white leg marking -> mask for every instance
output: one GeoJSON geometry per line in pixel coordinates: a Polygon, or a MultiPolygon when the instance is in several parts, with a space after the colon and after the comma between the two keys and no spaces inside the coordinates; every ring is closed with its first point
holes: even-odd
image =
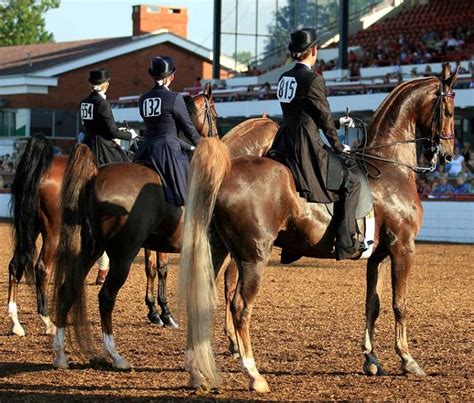
{"type": "Polygon", "coordinates": [[[19,321],[18,317],[17,308],[17,304],[14,302],[9,302],[8,305],[8,315],[10,319],[10,334],[14,334],[20,336],[25,336],[25,332],[22,326],[19,321]]]}
{"type": "Polygon", "coordinates": [[[108,270],[109,268],[109,260],[108,255],[104,252],[100,258],[98,260],[98,265],[100,270],[108,270]]]}
{"type": "Polygon", "coordinates": [[[130,363],[118,353],[116,349],[113,335],[110,335],[103,333],[103,337],[104,347],[105,352],[112,358],[113,362],[112,364],[114,368],[118,369],[127,370],[131,368],[130,363]]]}
{"type": "Polygon", "coordinates": [[[363,342],[364,348],[363,354],[371,354],[372,352],[372,347],[368,329],[365,330],[364,338],[363,342]]]}
{"type": "Polygon", "coordinates": [[[45,332],[46,335],[54,335],[56,331],[56,327],[55,326],[52,322],[49,316],[46,316],[40,315],[41,318],[46,327],[45,332]]]}
{"type": "Polygon", "coordinates": [[[53,348],[55,352],[55,358],[53,362],[53,367],[65,369],[70,368],[67,361],[67,357],[64,350],[64,342],[65,328],[58,328],[55,335],[53,343],[53,348]]]}
{"type": "Polygon", "coordinates": [[[249,358],[241,357],[241,365],[244,372],[248,374],[249,378],[249,389],[261,393],[266,393],[270,391],[267,381],[260,374],[256,367],[255,361],[253,358],[249,358]]]}
{"type": "Polygon", "coordinates": [[[361,256],[361,259],[366,259],[370,257],[372,255],[373,251],[373,246],[375,231],[375,218],[373,212],[371,212],[365,219],[365,234],[364,238],[366,243],[367,242],[372,241],[372,242],[369,247],[365,250],[361,256]]]}

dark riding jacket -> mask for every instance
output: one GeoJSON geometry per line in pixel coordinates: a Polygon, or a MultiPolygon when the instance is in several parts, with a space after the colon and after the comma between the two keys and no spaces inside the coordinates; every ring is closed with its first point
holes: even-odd
{"type": "Polygon", "coordinates": [[[338,138],[335,124],[332,118],[327,99],[324,79],[320,74],[314,73],[307,65],[300,63],[296,63],[294,68],[284,73],[279,80],[277,93],[283,113],[283,119],[272,146],[269,155],[282,160],[291,170],[295,179],[297,189],[301,196],[312,202],[328,203],[338,199],[336,194],[328,191],[328,187],[332,190],[338,190],[342,182],[341,166],[336,160],[334,165],[330,162],[335,158],[332,150],[324,144],[317,129],[322,129],[334,150],[338,153],[342,153],[343,147],[338,138]]]}
{"type": "Polygon", "coordinates": [[[139,103],[139,111],[145,123],[146,130],[145,139],[134,156],[134,161],[143,161],[152,164],[160,175],[163,183],[166,201],[180,207],[185,204],[187,193],[187,184],[189,164],[187,151],[191,148],[187,143],[178,138],[178,130],[182,131],[187,139],[196,146],[201,138],[194,125],[187,110],[183,96],[179,93],[168,90],[165,86],[156,85],[153,89],[141,96],[139,103]]]}
{"type": "Polygon", "coordinates": [[[112,162],[125,162],[129,161],[127,155],[117,143],[113,139],[131,140],[131,134],[128,132],[119,131],[115,123],[110,104],[103,96],[96,91],[92,91],[89,96],[81,101],[80,108],[81,117],[86,133],[83,142],[91,148],[96,158],[98,166],[112,162]]]}

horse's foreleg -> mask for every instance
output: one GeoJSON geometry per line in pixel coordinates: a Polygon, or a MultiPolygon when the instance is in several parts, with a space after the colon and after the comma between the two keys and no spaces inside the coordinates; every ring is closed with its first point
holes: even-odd
{"type": "Polygon", "coordinates": [[[15,254],[9,264],[9,278],[8,301],[8,315],[10,319],[10,328],[9,333],[14,334],[18,336],[25,336],[25,331],[20,322],[18,316],[17,303],[18,289],[18,285],[23,275],[24,271],[24,267],[19,267],[18,260],[15,254]]]}
{"type": "Polygon", "coordinates": [[[251,345],[250,334],[250,322],[253,306],[259,287],[261,277],[261,273],[267,262],[260,261],[256,263],[239,262],[239,277],[235,293],[231,307],[236,334],[237,343],[239,351],[242,369],[249,379],[249,389],[259,392],[269,392],[270,390],[267,382],[257,369],[251,345]]]}
{"type": "Polygon", "coordinates": [[[232,259],[225,272],[225,290],[226,310],[226,314],[225,333],[228,339],[228,348],[231,354],[236,358],[238,358],[238,348],[234,325],[232,316],[231,305],[235,291],[237,286],[238,276],[238,268],[235,260],[232,259]]]}
{"type": "Polygon", "coordinates": [[[407,336],[407,294],[408,278],[414,263],[415,253],[415,246],[414,239],[402,242],[397,242],[391,250],[392,270],[392,302],[395,318],[395,348],[397,353],[401,359],[401,367],[404,372],[419,375],[425,375],[425,373],[412,357],[409,351],[407,336]]]}
{"type": "Polygon", "coordinates": [[[177,323],[172,314],[168,305],[167,294],[167,285],[168,263],[168,253],[157,253],[158,277],[158,302],[161,309],[161,313],[160,317],[163,322],[165,327],[173,328],[175,329],[179,327],[178,323],[177,323]]]}
{"type": "Polygon", "coordinates": [[[109,254],[110,260],[110,267],[109,272],[104,284],[99,293],[99,307],[103,334],[104,350],[112,358],[112,366],[117,369],[124,370],[132,369],[130,363],[117,352],[115,344],[112,327],[112,314],[118,292],[121,288],[126,280],[134,257],[138,251],[129,258],[109,254]]]}
{"type": "Polygon", "coordinates": [[[147,281],[146,289],[145,302],[147,306],[149,311],[147,317],[151,323],[159,326],[163,326],[163,323],[160,317],[159,313],[157,309],[155,296],[154,291],[154,287],[156,275],[157,274],[156,265],[152,258],[152,252],[147,249],[144,250],[145,262],[145,269],[147,281]]]}
{"type": "Polygon", "coordinates": [[[385,373],[376,356],[374,345],[375,323],[379,315],[380,307],[380,298],[377,285],[378,286],[380,262],[382,261],[383,257],[373,255],[368,261],[367,266],[367,278],[366,301],[366,324],[363,342],[362,345],[362,350],[365,357],[364,372],[368,375],[384,375],[385,373]]]}

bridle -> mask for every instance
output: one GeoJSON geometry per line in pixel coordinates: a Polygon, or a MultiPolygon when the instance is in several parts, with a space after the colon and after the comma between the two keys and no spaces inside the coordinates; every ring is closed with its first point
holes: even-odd
{"type": "MultiPolygon", "coordinates": [[[[439,79],[439,89],[436,100],[433,107],[433,115],[431,125],[431,137],[423,137],[412,140],[405,140],[367,147],[366,145],[360,148],[349,151],[355,158],[361,160],[364,166],[366,172],[372,179],[378,179],[381,174],[381,170],[373,163],[369,160],[374,160],[397,164],[408,168],[417,173],[432,173],[436,168],[436,164],[437,158],[433,158],[438,155],[440,151],[440,144],[441,140],[452,140],[455,138],[454,134],[446,134],[442,133],[442,115],[448,113],[443,107],[443,97],[455,98],[455,92],[451,91],[443,91],[447,80],[439,79]],[[429,150],[432,154],[431,162],[429,167],[415,166],[398,161],[370,154],[366,154],[365,151],[384,148],[394,146],[400,144],[416,143],[420,141],[429,142],[430,146],[429,150]],[[368,165],[376,171],[376,174],[369,174],[366,165],[368,165]]],[[[367,141],[366,128],[362,121],[364,132],[365,142],[367,141]]]]}
{"type": "MultiPolygon", "coordinates": [[[[214,135],[213,118],[212,107],[214,106],[214,102],[209,101],[209,100],[206,95],[203,94],[205,104],[203,108],[197,112],[197,116],[201,116],[204,112],[205,116],[205,120],[201,128],[201,130],[202,130],[206,121],[207,121],[208,125],[208,137],[213,137],[214,135]]],[[[217,134],[217,129],[216,132],[217,134]]]]}

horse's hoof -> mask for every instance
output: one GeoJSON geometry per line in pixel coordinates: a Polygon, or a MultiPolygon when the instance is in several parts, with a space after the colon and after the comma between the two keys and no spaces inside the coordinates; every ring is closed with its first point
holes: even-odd
{"type": "Polygon", "coordinates": [[[162,321],[158,312],[149,312],[147,316],[151,323],[158,326],[163,327],[164,325],[163,321],[162,321]]]}
{"type": "Polygon", "coordinates": [[[402,369],[404,373],[419,376],[426,376],[426,374],[423,370],[417,363],[417,362],[413,360],[403,365],[402,363],[402,369]]]}
{"type": "Polygon", "coordinates": [[[249,380],[249,390],[258,392],[259,393],[268,393],[271,391],[267,382],[263,377],[264,376],[259,376],[254,379],[249,380]]]}
{"type": "Polygon", "coordinates": [[[209,389],[206,385],[205,378],[199,375],[200,376],[190,376],[186,387],[189,389],[200,390],[209,389]]]}
{"type": "Polygon", "coordinates": [[[53,362],[53,367],[57,369],[69,369],[69,365],[66,356],[62,354],[63,355],[56,356],[55,360],[53,362]]]}
{"type": "Polygon", "coordinates": [[[23,337],[27,334],[26,333],[23,327],[19,324],[16,324],[12,325],[10,330],[10,334],[18,336],[23,337]]]}
{"type": "Polygon", "coordinates": [[[120,357],[119,359],[113,360],[113,361],[112,365],[115,370],[122,371],[127,371],[131,370],[131,364],[124,358],[120,357]]]}
{"type": "Polygon", "coordinates": [[[160,317],[165,328],[178,329],[179,327],[179,325],[175,320],[172,315],[166,314],[162,314],[160,317]]]}
{"type": "Polygon", "coordinates": [[[383,369],[378,361],[375,357],[367,357],[367,359],[365,363],[364,364],[363,370],[366,375],[373,376],[382,376],[386,375],[386,373],[383,369]]]}

